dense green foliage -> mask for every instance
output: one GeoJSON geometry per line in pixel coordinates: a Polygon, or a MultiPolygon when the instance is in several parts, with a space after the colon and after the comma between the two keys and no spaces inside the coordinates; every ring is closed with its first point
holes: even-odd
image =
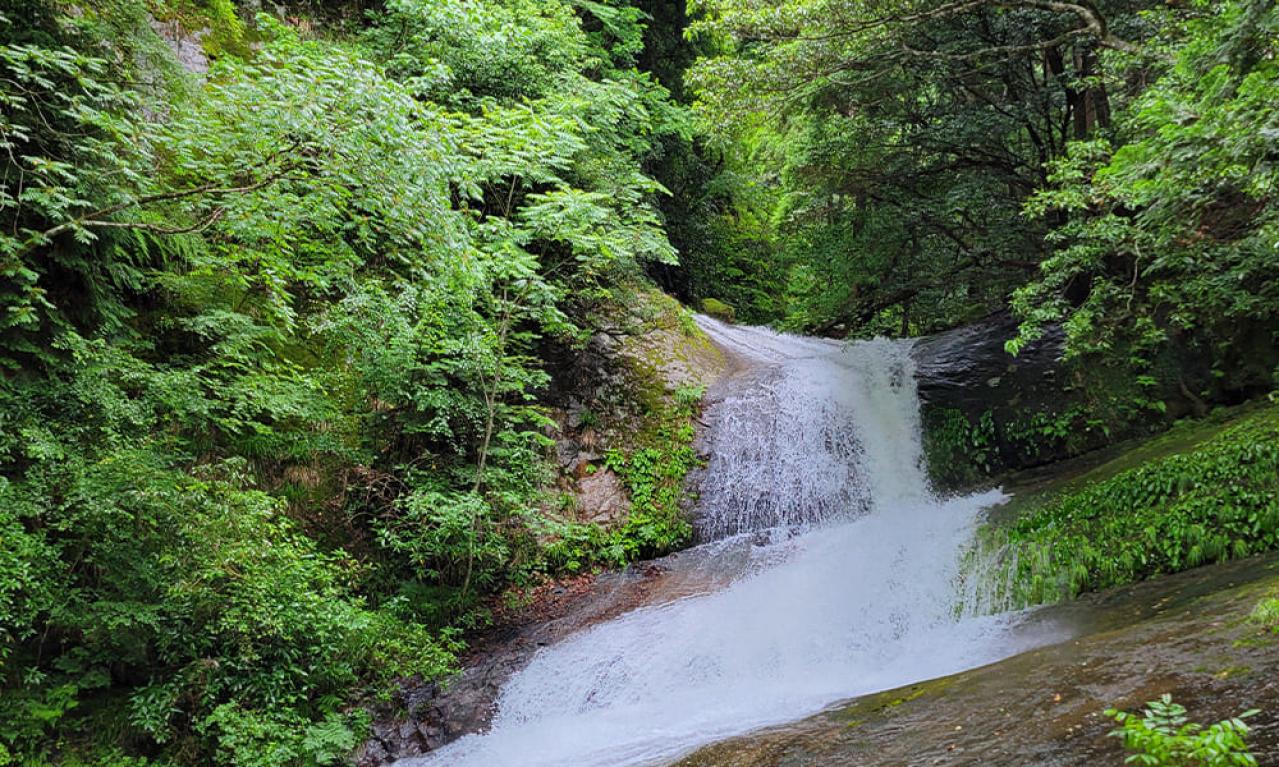
{"type": "Polygon", "coordinates": [[[1124,762],[1149,767],[1255,767],[1257,760],[1250,752],[1245,738],[1251,730],[1243,720],[1257,714],[1255,709],[1206,727],[1189,721],[1185,707],[1173,702],[1171,696],[1166,694],[1158,700],[1149,702],[1141,717],[1111,708],[1104,713],[1121,725],[1110,734],[1122,739],[1126,748],[1133,753],[1124,762]]]}
{"type": "Polygon", "coordinates": [[[685,387],[676,390],[672,404],[661,402],[654,405],[660,411],[650,427],[638,436],[638,446],[627,454],[611,450],[605,457],[605,465],[617,472],[628,489],[634,507],[626,526],[620,530],[621,544],[628,560],[665,554],[691,539],[692,529],[681,508],[683,478],[699,463],[693,447],[695,432],[690,420],[704,392],[701,387],[685,387]]]}
{"type": "MultiPolygon", "coordinates": [[[[1014,353],[1053,324],[1065,323],[1071,354],[1125,368],[1130,378],[1169,376],[1156,363],[1163,347],[1187,348],[1223,382],[1190,380],[1190,400],[1212,387],[1256,393],[1270,385],[1275,363],[1276,281],[1274,162],[1279,79],[1274,50],[1279,11],[1271,0],[1054,2],[987,0],[972,3],[839,0],[700,0],[692,32],[707,52],[690,73],[705,125],[720,141],[729,174],[744,180],[729,191],[738,208],[762,212],[749,227],[764,250],[753,257],[778,299],[771,317],[791,326],[835,333],[911,335],[948,327],[1009,306],[1024,320],[1014,353]]],[[[712,275],[700,295],[724,298],[735,277],[712,275]]],[[[708,279],[692,262],[689,280],[708,279]]]]}
{"type": "MultiPolygon", "coordinates": [[[[1061,322],[1080,377],[1107,364],[1125,380],[1078,409],[1031,415],[1016,424],[1029,451],[1087,428],[1164,411],[1156,379],[1174,380],[1198,407],[1167,349],[1186,349],[1236,397],[1271,386],[1279,305],[1275,181],[1278,11],[1273,0],[1162,2],[699,0],[690,7],[647,0],[401,0],[273,5],[222,0],[9,0],[0,9],[0,733],[0,763],[312,765],[345,760],[367,722],[366,709],[405,675],[444,676],[483,599],[538,576],[661,554],[691,538],[681,507],[682,478],[696,464],[691,423],[701,391],[645,392],[643,423],[591,468],[616,473],[633,506],[612,529],[565,518],[551,493],[555,366],[610,333],[645,275],[720,318],[849,334],[929,332],[1010,305],[1023,321],[1013,352],[1061,322]],[[207,74],[184,71],[158,27],[209,66],[207,74]]],[[[1259,414],[1195,453],[1167,459],[1055,501],[1009,529],[1028,598],[1047,598],[1276,546],[1275,418],[1259,414]]],[[[950,422],[951,451],[989,465],[993,423],[950,422]]]]}
{"type": "Polygon", "coordinates": [[[1187,450],[1154,458],[1112,475],[1083,482],[1082,487],[1066,489],[1025,511],[1010,523],[988,531],[1010,570],[1008,599],[1017,604],[1046,603],[1090,591],[1279,548],[1279,408],[1269,406],[1244,416],[1205,442],[1187,450]]]}
{"type": "MultiPolygon", "coordinates": [[[[732,142],[737,167],[769,190],[768,215],[776,259],[784,265],[785,321],[801,327],[910,334],[953,324],[1000,306],[1042,259],[1044,226],[1018,216],[1024,199],[1044,182],[1044,163],[1061,154],[1069,141],[1109,120],[1096,116],[1100,90],[1083,82],[1097,75],[1097,40],[1076,31],[1081,21],[1074,14],[1033,3],[865,3],[848,0],[815,0],[755,3],[699,2],[704,14],[694,30],[716,49],[693,73],[709,122],[732,142]]],[[[1106,12],[1131,13],[1127,3],[1108,3],[1106,12]]]]}
{"type": "MultiPolygon", "coordinates": [[[[51,0],[20,0],[0,15],[0,164],[0,689],[0,763],[328,764],[350,754],[368,718],[357,705],[386,692],[399,675],[440,676],[450,668],[456,632],[479,597],[563,563],[543,546],[549,422],[537,398],[550,380],[547,349],[573,350],[607,322],[617,285],[639,278],[646,264],[675,260],[655,203],[662,190],[643,170],[664,142],[688,140],[687,121],[662,86],[637,68],[644,32],[640,10],[615,2],[396,0],[341,27],[340,40],[315,39],[310,22],[251,15],[229,2],[156,4],[117,0],[65,6],[51,0]],[[201,80],[183,73],[147,21],[148,11],[193,30],[213,66],[201,80]]],[[[673,499],[692,458],[683,432],[693,403],[682,401],[654,439],[680,448],[623,459],[639,512],[615,537],[616,562],[670,548],[687,535],[673,499]]]]}
{"type": "Polygon", "coordinates": [[[1038,0],[888,0],[697,0],[689,33],[701,54],[686,77],[707,142],[720,156],[717,208],[730,230],[714,234],[714,263],[686,260],[680,268],[693,298],[727,301],[744,319],[837,336],[922,335],[1010,311],[1007,350],[1015,357],[1036,341],[1064,332],[1067,360],[1055,372],[1059,398],[1012,391],[1009,408],[927,414],[932,467],[942,485],[953,487],[988,481],[1008,469],[1086,452],[1116,437],[1143,436],[1217,403],[1234,404],[1270,392],[1279,380],[1279,199],[1275,195],[1276,138],[1279,134],[1278,5],[1271,0],[1042,2],[1038,0]]]}
{"type": "Polygon", "coordinates": [[[1033,215],[1062,214],[1067,222],[1051,233],[1057,252],[1042,266],[1042,278],[1018,291],[1014,305],[1028,319],[1018,343],[1036,336],[1045,321],[1064,322],[1073,352],[1106,351],[1122,338],[1138,350],[1158,347],[1174,335],[1188,335],[1217,344],[1211,354],[1230,365],[1233,376],[1245,375],[1251,352],[1248,328],[1274,329],[1276,317],[1275,288],[1279,265],[1279,210],[1273,202],[1277,178],[1274,157],[1279,120],[1279,62],[1274,61],[1279,33],[1279,9],[1267,2],[1199,3],[1208,13],[1184,22],[1185,43],[1178,48],[1175,65],[1136,99],[1127,117],[1130,140],[1099,138],[1070,145],[1066,156],[1050,164],[1049,186],[1029,200],[1026,210],[1033,215]],[[1072,303],[1066,301],[1072,281],[1090,285],[1086,298],[1072,303]]]}

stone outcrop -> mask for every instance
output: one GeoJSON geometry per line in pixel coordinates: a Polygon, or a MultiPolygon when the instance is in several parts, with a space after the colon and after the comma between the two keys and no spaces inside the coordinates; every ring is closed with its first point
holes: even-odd
{"type": "Polygon", "coordinates": [[[925,442],[934,479],[944,487],[965,487],[1005,472],[1059,460],[1102,445],[1107,437],[1099,431],[1094,439],[1038,440],[1044,444],[1025,445],[1016,438],[1033,419],[1053,416],[1067,411],[1072,404],[1063,367],[1064,334],[1056,328],[1014,357],[1006,351],[1003,344],[1017,333],[1016,321],[1008,314],[997,314],[979,322],[918,340],[913,350],[925,430],[925,442]]]}
{"type": "Polygon", "coordinates": [[[920,339],[913,348],[925,431],[925,446],[934,479],[942,489],[964,488],[991,482],[1007,474],[1072,458],[1129,438],[1154,434],[1184,415],[1204,415],[1212,404],[1234,404],[1258,393],[1250,389],[1223,390],[1198,354],[1172,343],[1152,363],[1150,382],[1138,384],[1138,373],[1117,364],[1085,360],[1065,361],[1065,334],[1056,327],[1013,357],[1003,345],[1018,333],[1015,318],[1000,312],[973,324],[920,339]]]}
{"type": "Polygon", "coordinates": [[[174,59],[189,73],[203,77],[209,72],[210,62],[203,45],[203,41],[212,31],[206,27],[189,32],[183,29],[179,21],[175,20],[159,21],[151,17],[150,24],[157,35],[168,44],[172,51],[174,59]]]}
{"type": "Polygon", "coordinates": [[[1016,334],[1017,326],[1011,315],[999,314],[977,323],[923,338],[915,344],[913,351],[916,360],[919,396],[925,407],[952,407],[968,412],[980,412],[989,408],[1037,407],[1050,403],[1060,397],[1062,386],[1058,378],[1064,347],[1064,333],[1054,328],[1040,341],[1030,345],[1015,358],[1004,349],[1005,342],[1016,334]]]}

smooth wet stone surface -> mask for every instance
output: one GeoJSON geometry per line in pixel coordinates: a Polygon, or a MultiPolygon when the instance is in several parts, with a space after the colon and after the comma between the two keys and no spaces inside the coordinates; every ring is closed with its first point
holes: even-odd
{"type": "Polygon", "coordinates": [[[912,352],[916,360],[919,395],[924,406],[949,407],[966,412],[981,412],[987,409],[1006,406],[1011,398],[1030,404],[1043,404],[1048,397],[1060,395],[1064,383],[1057,380],[1060,360],[1064,352],[1064,334],[1057,328],[1052,328],[1041,341],[1028,345],[1016,358],[1006,352],[1005,343],[1017,334],[1017,322],[1010,314],[997,314],[978,322],[917,340],[912,352]]]}
{"type": "Polygon", "coordinates": [[[401,694],[407,717],[377,722],[357,756],[357,764],[368,767],[429,752],[460,737],[489,727],[501,687],[542,648],[554,644],[581,630],[639,608],[661,605],[721,589],[758,563],[751,541],[736,541],[677,553],[656,561],[637,564],[619,572],[609,572],[549,586],[529,605],[498,617],[495,625],[474,639],[471,652],[463,658],[463,671],[446,684],[407,684],[401,694]]]}
{"type": "Polygon", "coordinates": [[[1260,765],[1279,764],[1279,636],[1246,620],[1261,597],[1279,592],[1279,557],[1271,556],[1204,568],[1100,594],[1037,613],[1036,620],[1072,624],[1084,634],[1077,639],[1034,650],[988,666],[936,680],[859,698],[809,719],[709,746],[678,762],[678,767],[886,767],[893,765],[1025,765],[1071,767],[1123,764],[1124,754],[1118,740],[1106,736],[1115,725],[1101,714],[1110,705],[1132,710],[1168,691],[1189,710],[1192,720],[1208,724],[1252,708],[1261,708],[1249,740],[1260,765]]]}

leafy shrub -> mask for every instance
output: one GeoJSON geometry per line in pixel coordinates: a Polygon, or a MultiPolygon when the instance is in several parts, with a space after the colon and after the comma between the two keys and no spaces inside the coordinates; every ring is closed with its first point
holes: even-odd
{"type": "Polygon", "coordinates": [[[547,531],[553,540],[542,551],[542,565],[547,572],[575,574],[593,566],[621,566],[628,562],[628,547],[619,534],[607,531],[599,525],[593,523],[579,524],[569,524],[549,525],[547,531]]]}
{"type": "Polygon", "coordinates": [[[985,410],[974,424],[962,411],[952,408],[928,410],[925,415],[924,446],[931,478],[941,487],[956,487],[974,484],[994,473],[998,467],[998,448],[996,427],[991,410],[985,410]]]}
{"type": "MultiPolygon", "coordinates": [[[[28,609],[4,620],[5,635],[21,642],[6,666],[23,675],[8,680],[3,719],[20,723],[7,746],[27,756],[49,755],[51,727],[72,735],[85,725],[61,721],[75,708],[114,707],[133,731],[159,744],[189,742],[202,754],[215,749],[231,764],[318,764],[303,738],[315,722],[331,733],[353,721],[342,712],[352,689],[380,692],[398,675],[440,675],[450,667],[449,648],[415,626],[369,606],[353,592],[353,562],[318,550],[281,514],[282,504],[267,494],[243,487],[243,475],[234,463],[206,469],[200,478],[171,469],[162,454],[142,447],[105,452],[95,463],[51,467],[42,473],[64,490],[64,499],[53,516],[34,486],[11,486],[0,495],[4,508],[20,521],[55,520],[56,527],[31,535],[33,552],[60,562],[74,556],[88,565],[84,570],[54,571],[58,590],[23,589],[19,596],[28,609]],[[121,700],[121,680],[140,680],[121,700]],[[54,654],[54,663],[41,662],[40,654],[54,654]]],[[[4,577],[53,567],[26,559],[22,547],[17,562],[7,562],[4,577]]]]}
{"type": "Polygon", "coordinates": [[[1249,617],[1250,621],[1270,630],[1279,631],[1279,597],[1272,597],[1261,600],[1255,607],[1249,617]]]}
{"type": "Polygon", "coordinates": [[[1122,739],[1126,748],[1134,753],[1126,759],[1126,763],[1156,767],[1255,767],[1258,763],[1249,751],[1245,738],[1250,730],[1244,720],[1259,712],[1251,710],[1207,727],[1189,721],[1184,707],[1173,702],[1170,695],[1165,694],[1159,700],[1149,702],[1143,717],[1110,708],[1104,713],[1121,725],[1109,734],[1122,739]]]}
{"type": "Polygon", "coordinates": [[[663,401],[654,417],[654,425],[640,437],[640,445],[628,453],[612,449],[605,457],[606,465],[618,473],[629,492],[632,506],[627,522],[616,534],[616,545],[620,546],[628,560],[664,555],[687,543],[693,531],[681,507],[684,481],[689,471],[699,464],[693,445],[695,431],[690,418],[695,415],[702,392],[699,386],[678,389],[669,403],[663,401]]]}

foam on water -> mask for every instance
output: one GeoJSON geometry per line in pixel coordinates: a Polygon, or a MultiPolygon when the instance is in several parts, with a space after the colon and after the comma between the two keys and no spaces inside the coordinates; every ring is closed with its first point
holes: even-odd
{"type": "Polygon", "coordinates": [[[701,319],[718,343],[761,366],[757,383],[717,404],[711,462],[702,509],[711,533],[743,533],[781,525],[805,531],[796,536],[775,536],[758,558],[766,563],[719,591],[631,612],[543,650],[504,686],[491,731],[462,739],[424,758],[405,761],[421,767],[615,767],[664,763],[706,742],[801,717],[841,699],[981,665],[1024,649],[1009,619],[994,616],[957,618],[959,565],[981,509],[1002,499],[997,492],[943,500],[930,493],[923,464],[918,407],[908,343],[883,340],[847,345],[724,325],[701,319]]]}

